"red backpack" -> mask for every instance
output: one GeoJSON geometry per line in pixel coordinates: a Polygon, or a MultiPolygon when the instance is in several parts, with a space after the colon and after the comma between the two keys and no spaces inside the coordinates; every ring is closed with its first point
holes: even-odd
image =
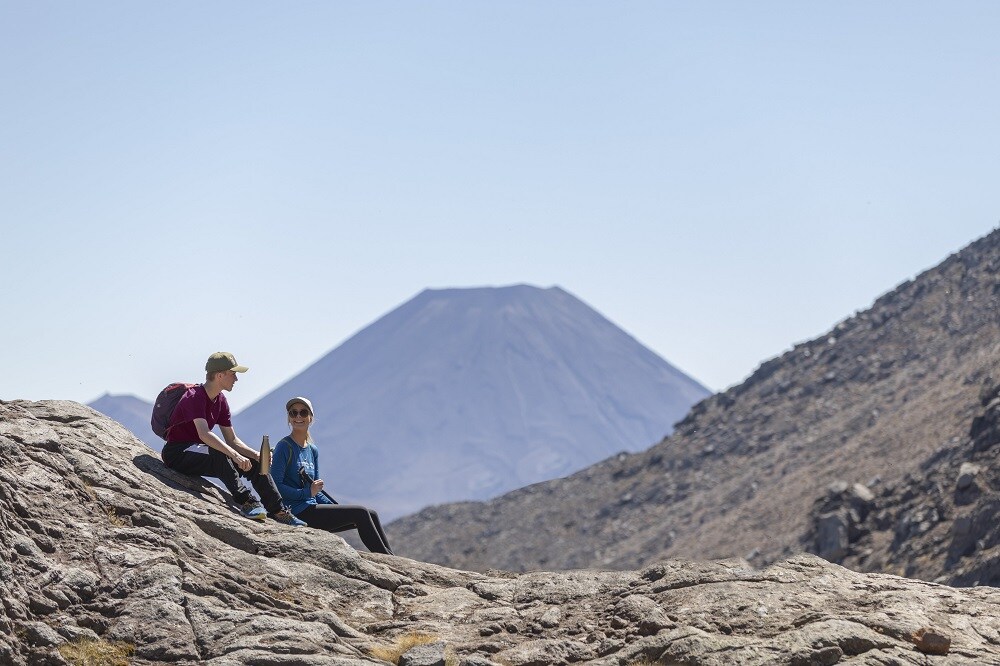
{"type": "Polygon", "coordinates": [[[191,389],[199,386],[199,384],[181,383],[172,383],[163,389],[158,395],[153,406],[150,424],[153,432],[166,441],[170,426],[170,422],[172,414],[182,396],[191,389]]]}

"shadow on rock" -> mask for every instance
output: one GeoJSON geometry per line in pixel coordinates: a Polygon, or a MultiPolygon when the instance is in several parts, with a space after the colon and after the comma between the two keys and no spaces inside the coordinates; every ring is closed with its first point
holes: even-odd
{"type": "Polygon", "coordinates": [[[133,462],[138,469],[158,478],[164,484],[172,488],[186,493],[199,500],[207,501],[218,500],[231,508],[233,504],[233,500],[229,493],[203,477],[189,476],[175,472],[166,467],[160,459],[147,453],[133,457],[133,462]]]}

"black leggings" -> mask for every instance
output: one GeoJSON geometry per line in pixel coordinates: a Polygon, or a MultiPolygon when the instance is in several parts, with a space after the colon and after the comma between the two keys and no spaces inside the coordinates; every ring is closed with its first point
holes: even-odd
{"type": "Polygon", "coordinates": [[[259,494],[262,503],[270,514],[277,513],[284,508],[280,494],[270,475],[262,476],[259,461],[249,459],[253,466],[247,471],[239,470],[228,456],[209,446],[207,454],[184,449],[191,444],[180,444],[168,443],[162,448],[161,457],[166,467],[180,473],[192,476],[219,478],[239,505],[254,499],[244,480],[248,479],[259,494]]]}
{"type": "Polygon", "coordinates": [[[359,505],[325,504],[310,505],[296,515],[311,527],[332,532],[337,532],[356,529],[362,541],[369,551],[387,554],[393,554],[376,512],[359,505]]]}

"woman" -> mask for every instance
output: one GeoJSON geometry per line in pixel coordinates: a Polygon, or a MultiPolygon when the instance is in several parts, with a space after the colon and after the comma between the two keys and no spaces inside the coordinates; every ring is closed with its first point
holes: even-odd
{"type": "Polygon", "coordinates": [[[293,514],[311,527],[334,532],[357,529],[362,541],[370,552],[393,554],[376,512],[359,505],[340,505],[323,490],[324,482],[318,478],[318,451],[309,433],[309,428],[313,421],[314,413],[311,402],[303,397],[294,397],[285,404],[291,433],[277,443],[272,453],[271,474],[281,495],[293,514]]]}

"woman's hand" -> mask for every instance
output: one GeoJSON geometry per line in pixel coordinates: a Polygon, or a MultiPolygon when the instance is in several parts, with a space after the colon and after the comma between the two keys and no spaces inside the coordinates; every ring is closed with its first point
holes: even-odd
{"type": "Polygon", "coordinates": [[[311,484],[310,492],[312,497],[316,497],[319,493],[319,492],[323,490],[324,484],[323,480],[314,480],[311,484]]]}

